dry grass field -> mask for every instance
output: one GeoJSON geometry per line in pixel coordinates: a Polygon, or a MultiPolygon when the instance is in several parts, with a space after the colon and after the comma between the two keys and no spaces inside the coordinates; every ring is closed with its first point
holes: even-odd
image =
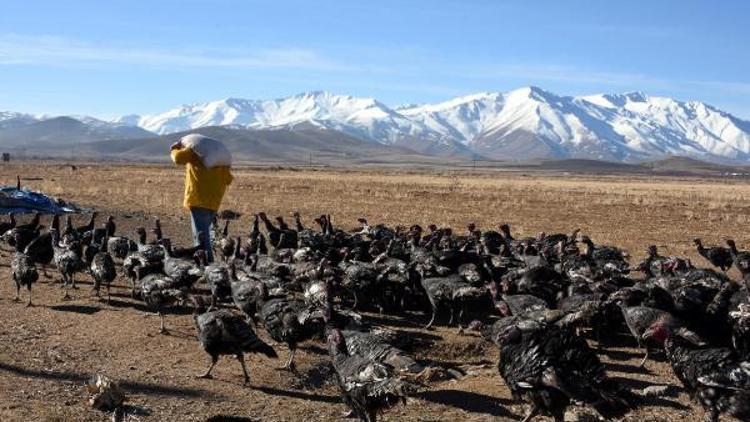
{"type": "MultiPolygon", "coordinates": [[[[128,392],[132,420],[175,421],[202,421],[218,415],[241,417],[256,421],[340,420],[344,408],[333,385],[324,382],[326,354],[322,343],[308,342],[299,354],[299,376],[273,370],[280,363],[256,356],[250,357],[251,387],[242,388],[239,364],[227,358],[220,360],[213,380],[196,380],[192,376],[205,368],[206,357],[197,343],[189,309],[166,317],[172,334],[158,335],[158,319],[147,314],[139,303],[130,299],[125,280],[119,280],[112,305],[90,297],[87,276],[72,301],[64,301],[56,281],[43,279],[35,287],[35,306],[29,309],[11,301],[15,290],[8,274],[9,254],[3,251],[0,266],[0,421],[97,421],[109,417],[87,407],[82,386],[90,374],[102,372],[122,381],[128,392]]],[[[235,169],[235,179],[224,206],[245,214],[233,232],[248,233],[251,214],[262,210],[273,216],[299,211],[307,224],[320,213],[332,213],[335,226],[355,228],[357,217],[366,216],[372,223],[450,225],[459,230],[473,220],[481,228],[494,228],[507,221],[516,234],[569,231],[578,226],[596,242],[619,245],[631,253],[633,262],[642,257],[648,244],[660,245],[665,253],[691,256],[698,265],[706,264],[692,250],[692,238],[701,237],[707,245],[733,237],[741,248],[750,246],[750,185],[742,181],[611,176],[576,176],[551,174],[418,172],[365,170],[235,169]]],[[[77,165],[76,169],[57,163],[26,163],[0,166],[0,184],[14,184],[17,173],[25,185],[117,217],[118,231],[128,233],[158,215],[163,222],[166,234],[184,245],[189,237],[189,223],[181,206],[182,169],[160,166],[77,165]]],[[[521,419],[525,408],[512,400],[496,369],[497,351],[474,336],[457,336],[453,327],[422,331],[423,316],[381,321],[426,342],[416,353],[418,358],[461,367],[468,375],[457,380],[430,382],[427,390],[384,416],[385,421],[492,421],[521,419]]],[[[665,362],[649,362],[647,372],[636,368],[640,355],[629,347],[605,349],[602,356],[616,377],[637,388],[653,384],[678,384],[665,362]]],[[[656,399],[626,418],[641,421],[697,420],[704,415],[677,387],[673,396],[656,399]]]]}

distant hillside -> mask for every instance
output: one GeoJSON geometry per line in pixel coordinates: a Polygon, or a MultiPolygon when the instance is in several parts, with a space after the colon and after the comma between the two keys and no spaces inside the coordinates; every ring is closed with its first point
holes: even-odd
{"type": "Polygon", "coordinates": [[[655,171],[696,171],[719,172],[731,172],[735,170],[741,169],[741,167],[729,166],[706,162],[687,157],[670,157],[665,159],[643,164],[643,166],[655,171]]]}
{"type": "Polygon", "coordinates": [[[399,162],[411,159],[429,161],[435,161],[404,148],[368,142],[338,132],[307,126],[298,126],[293,129],[257,130],[222,127],[209,127],[162,136],[137,139],[103,141],[76,145],[76,150],[82,155],[124,160],[167,161],[169,146],[179,138],[189,133],[198,133],[222,140],[232,152],[236,161],[291,163],[307,163],[312,160],[316,163],[342,163],[399,162]]]}
{"type": "Polygon", "coordinates": [[[635,164],[631,164],[607,161],[579,159],[531,161],[520,163],[509,164],[504,167],[529,171],[610,174],[628,173],[634,174],[683,175],[722,176],[750,176],[750,166],[734,166],[711,163],[685,157],[669,157],[665,159],[635,164]]]}
{"type": "Polygon", "coordinates": [[[615,173],[638,173],[644,171],[644,167],[636,164],[629,164],[594,160],[578,159],[571,159],[567,160],[547,160],[540,163],[538,169],[577,172],[615,173]]]}
{"type": "Polygon", "coordinates": [[[21,147],[36,150],[45,150],[63,146],[67,147],[72,144],[117,139],[129,139],[153,136],[152,132],[133,126],[124,126],[90,119],[86,122],[71,117],[64,116],[40,120],[29,118],[16,118],[5,120],[0,129],[0,144],[4,147],[21,147]]]}

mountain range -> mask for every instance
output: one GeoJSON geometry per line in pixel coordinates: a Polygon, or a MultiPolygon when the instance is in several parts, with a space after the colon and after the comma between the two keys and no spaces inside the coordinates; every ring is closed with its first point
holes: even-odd
{"type": "Polygon", "coordinates": [[[132,157],[161,153],[153,149],[183,133],[208,131],[231,140],[231,148],[244,157],[258,160],[303,159],[305,155],[322,153],[363,158],[378,156],[388,161],[400,156],[441,157],[502,160],[556,159],[590,159],[623,162],[639,162],[671,156],[682,156],[717,162],[750,163],[750,122],[698,101],[680,101],[666,97],[648,96],[639,92],[582,96],[561,96],[536,87],[527,87],[507,92],[487,92],[452,99],[441,103],[390,107],[377,100],[314,91],[276,100],[254,100],[231,98],[212,102],[186,105],[155,115],[127,115],[109,121],[79,116],[48,117],[0,111],[0,145],[37,150],[74,143],[83,151],[114,157],[121,155],[132,157]]]}
{"type": "Polygon", "coordinates": [[[59,116],[55,117],[41,116],[34,116],[26,114],[7,112],[0,112],[0,145],[7,147],[38,149],[69,146],[74,144],[117,139],[130,139],[154,136],[153,133],[139,127],[103,121],[87,116],[59,116]]]}

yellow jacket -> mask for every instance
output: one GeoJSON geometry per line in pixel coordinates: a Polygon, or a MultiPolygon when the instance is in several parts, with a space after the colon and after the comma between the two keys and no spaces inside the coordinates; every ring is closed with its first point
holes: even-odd
{"type": "Polygon", "coordinates": [[[220,167],[206,168],[198,155],[188,148],[176,149],[171,151],[171,157],[173,162],[178,165],[185,165],[186,169],[184,207],[188,209],[193,208],[203,208],[215,211],[219,210],[227,186],[231,184],[233,178],[229,167],[224,166],[220,167]]]}

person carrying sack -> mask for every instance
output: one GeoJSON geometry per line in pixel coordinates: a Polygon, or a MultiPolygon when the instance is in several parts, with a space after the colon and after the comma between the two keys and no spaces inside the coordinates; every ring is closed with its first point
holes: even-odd
{"type": "Polygon", "coordinates": [[[208,262],[213,262],[213,254],[211,242],[211,226],[220,207],[227,187],[232,183],[233,177],[230,171],[232,158],[231,154],[224,144],[217,140],[198,134],[191,134],[183,137],[171,146],[171,159],[177,165],[184,165],[186,170],[184,200],[183,205],[190,212],[194,242],[195,246],[203,246],[208,262]]]}

